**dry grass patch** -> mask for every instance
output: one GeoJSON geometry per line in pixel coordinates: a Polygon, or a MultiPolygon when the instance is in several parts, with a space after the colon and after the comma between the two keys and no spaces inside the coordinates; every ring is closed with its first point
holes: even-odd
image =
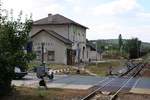
{"type": "Polygon", "coordinates": [[[118,100],[150,100],[150,95],[143,94],[139,94],[125,93],[121,93],[123,94],[119,94],[119,96],[115,99],[118,100]]]}
{"type": "Polygon", "coordinates": [[[91,72],[98,75],[102,76],[106,76],[108,72],[110,66],[112,66],[112,69],[118,68],[122,66],[123,66],[124,62],[125,61],[119,60],[115,61],[103,62],[97,64],[97,67],[96,64],[91,64],[87,66],[87,69],[91,72]]]}
{"type": "Polygon", "coordinates": [[[79,90],[63,89],[57,89],[55,88],[54,90],[54,88],[46,90],[44,89],[38,89],[28,88],[20,87],[16,87],[13,91],[9,96],[5,97],[2,99],[0,100],[71,100],[73,98],[77,98],[82,96],[86,94],[88,92],[83,90],[79,90]]]}

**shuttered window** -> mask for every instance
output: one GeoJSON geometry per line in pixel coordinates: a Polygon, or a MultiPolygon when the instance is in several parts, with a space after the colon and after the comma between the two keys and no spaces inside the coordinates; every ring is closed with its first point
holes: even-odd
{"type": "Polygon", "coordinates": [[[48,51],[48,61],[54,61],[55,59],[55,52],[53,51],[48,51]]]}

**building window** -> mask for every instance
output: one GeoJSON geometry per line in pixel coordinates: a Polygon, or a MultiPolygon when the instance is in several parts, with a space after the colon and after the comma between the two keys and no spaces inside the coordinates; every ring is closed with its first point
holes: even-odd
{"type": "Polygon", "coordinates": [[[36,58],[37,60],[41,60],[41,51],[36,51],[36,58]]]}
{"type": "Polygon", "coordinates": [[[54,61],[55,59],[54,60],[55,56],[55,52],[53,51],[48,51],[48,61],[54,61]]]}

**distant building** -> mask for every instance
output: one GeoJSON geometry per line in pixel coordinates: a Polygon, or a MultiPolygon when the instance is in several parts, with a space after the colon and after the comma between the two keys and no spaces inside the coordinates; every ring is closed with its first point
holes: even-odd
{"type": "Polygon", "coordinates": [[[102,59],[102,56],[100,52],[96,51],[96,47],[92,45],[92,44],[87,42],[87,47],[88,55],[87,53],[89,61],[98,61],[102,59]]]}
{"type": "Polygon", "coordinates": [[[43,43],[44,45],[44,61],[47,63],[51,63],[66,64],[70,65],[80,62],[78,61],[82,61],[84,62],[89,61],[89,58],[87,54],[88,53],[86,45],[86,29],[88,29],[87,27],[82,25],[67,18],[59,14],[54,15],[50,14],[47,15],[49,16],[36,21],[34,21],[31,32],[30,31],[30,36],[33,43],[33,47],[32,48],[33,50],[36,54],[36,58],[35,62],[41,62],[42,46],[41,44],[43,43]]]}

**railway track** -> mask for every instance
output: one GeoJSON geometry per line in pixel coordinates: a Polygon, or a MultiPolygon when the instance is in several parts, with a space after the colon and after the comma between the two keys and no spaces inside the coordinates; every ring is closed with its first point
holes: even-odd
{"type": "Polygon", "coordinates": [[[96,89],[95,89],[87,95],[81,99],[79,100],[89,100],[93,97],[98,93],[99,93],[103,91],[110,91],[109,100],[114,100],[116,96],[117,96],[120,91],[122,91],[123,87],[124,89],[125,87],[134,77],[138,75],[138,74],[142,69],[144,66],[144,64],[135,64],[135,65],[130,68],[132,69],[130,69],[126,72],[119,76],[115,78],[109,78],[104,80],[106,81],[103,81],[103,84],[101,83],[98,84],[96,89]],[[125,77],[125,80],[119,82],[120,86],[121,87],[117,87],[113,88],[112,89],[111,84],[115,84],[116,81],[117,83],[119,79],[120,79],[122,78],[124,79],[125,77]]]}
{"type": "Polygon", "coordinates": [[[135,76],[139,74],[139,72],[143,69],[144,65],[145,64],[142,64],[138,66],[136,70],[135,68],[132,74],[130,74],[131,76],[118,90],[111,96],[110,100],[114,100],[115,98],[122,89],[132,80],[135,76]]]}

